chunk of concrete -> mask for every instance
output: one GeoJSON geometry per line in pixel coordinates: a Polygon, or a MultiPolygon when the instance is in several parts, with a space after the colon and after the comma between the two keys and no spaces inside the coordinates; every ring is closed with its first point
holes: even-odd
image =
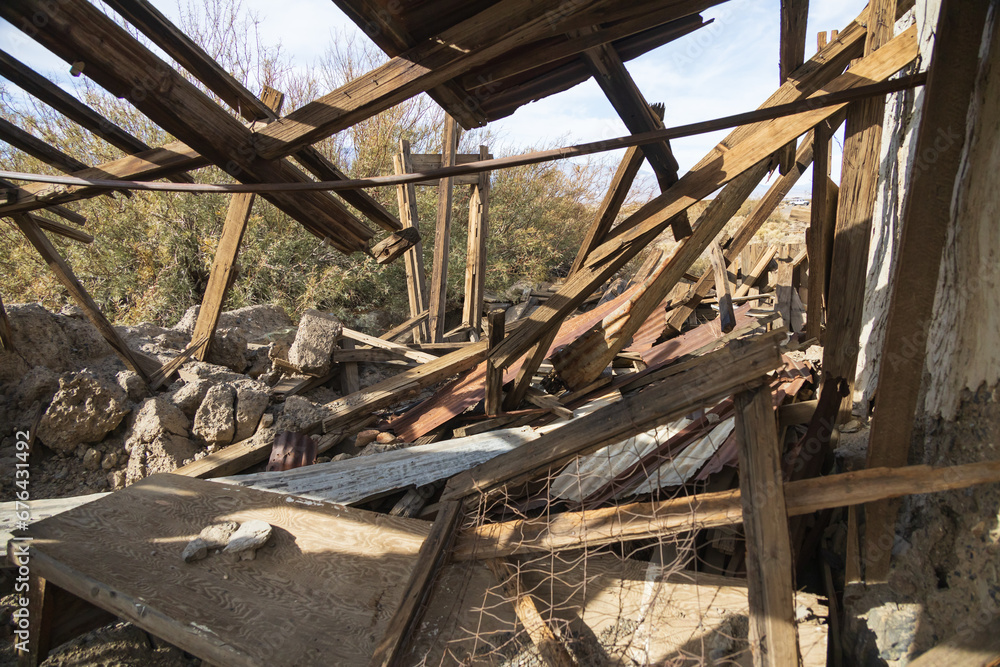
{"type": "Polygon", "coordinates": [[[309,309],[302,316],[296,336],[288,354],[288,361],[304,372],[319,375],[326,375],[332,367],[332,354],[343,328],[341,321],[332,314],[309,309]]]}

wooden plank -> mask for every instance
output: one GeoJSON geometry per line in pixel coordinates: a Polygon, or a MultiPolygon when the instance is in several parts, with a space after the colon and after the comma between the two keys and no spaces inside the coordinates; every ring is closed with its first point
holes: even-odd
{"type": "Polygon", "coordinates": [[[835,220],[835,210],[828,205],[830,198],[831,149],[833,136],[837,129],[829,119],[818,124],[814,131],[814,162],[810,216],[810,225],[806,237],[809,261],[808,282],[808,296],[805,337],[821,339],[823,311],[828,281],[829,254],[832,249],[829,241],[832,237],[835,220]]]}
{"type": "MultiPolygon", "coordinates": [[[[86,129],[128,154],[151,150],[149,146],[56,85],[4,51],[0,50],[0,75],[86,129]]],[[[193,182],[192,178],[185,174],[171,177],[178,182],[193,182]]]]}
{"type": "Polygon", "coordinates": [[[440,357],[429,353],[412,349],[404,345],[380,338],[374,337],[355,330],[344,327],[341,334],[343,338],[348,338],[357,342],[375,347],[392,351],[404,357],[420,363],[425,363],[437,361],[440,357]]]}
{"type": "MultiPolygon", "coordinates": [[[[605,43],[581,53],[592,75],[630,132],[634,134],[663,128],[661,117],[656,114],[645,99],[613,45],[605,43]]],[[[678,165],[668,141],[644,144],[641,150],[653,169],[662,192],[668,189],[678,180],[678,165]]],[[[691,235],[691,227],[686,214],[682,211],[671,222],[675,240],[691,235]]]]}
{"type": "MultiPolygon", "coordinates": [[[[442,154],[411,154],[413,173],[419,173],[442,168],[442,154]]],[[[482,153],[464,154],[455,154],[455,165],[461,165],[468,164],[485,159],[494,159],[487,151],[485,157],[482,153]]],[[[453,185],[479,185],[479,174],[469,174],[453,178],[453,185]]],[[[440,179],[431,179],[424,181],[417,181],[413,185],[436,187],[440,185],[440,179]]]]}
{"type": "Polygon", "coordinates": [[[155,475],[100,500],[32,525],[31,572],[212,664],[251,665],[358,664],[368,660],[389,618],[381,609],[397,606],[428,532],[427,522],[386,516],[316,501],[305,503],[294,498],[179,476],[155,475]],[[189,565],[180,561],[180,548],[208,524],[229,519],[241,522],[260,519],[274,526],[273,535],[252,561],[228,562],[219,554],[189,565]],[[316,633],[315,627],[366,628],[366,632],[316,633]],[[288,624],[288,618],[302,619],[300,623],[288,624]]]}
{"type": "MultiPolygon", "coordinates": [[[[232,196],[211,268],[208,282],[192,335],[192,341],[207,337],[206,344],[195,354],[199,360],[205,361],[209,355],[220,316],[222,312],[228,292],[235,275],[237,258],[252,208],[255,196],[251,193],[239,193],[232,196]]],[[[265,107],[275,113],[279,112],[284,100],[284,94],[270,87],[264,87],[265,107]]],[[[140,0],[135,0],[141,6],[145,6],[140,0]]]]}
{"type": "Polygon", "coordinates": [[[52,271],[57,279],[70,294],[82,309],[87,317],[127,367],[148,383],[150,376],[159,369],[160,364],[146,355],[131,349],[100,310],[97,304],[79,281],[66,261],[33,220],[23,213],[12,216],[15,223],[52,271]]]}
{"type": "Polygon", "coordinates": [[[531,641],[538,650],[543,663],[549,667],[571,667],[577,664],[566,646],[549,626],[539,612],[531,595],[526,591],[517,568],[504,558],[486,560],[487,565],[500,585],[503,596],[513,604],[518,619],[524,627],[531,641]]]}
{"type": "Polygon", "coordinates": [[[722,248],[718,241],[710,243],[710,258],[714,275],[714,281],[716,288],[720,323],[720,327],[723,333],[729,333],[735,328],[736,320],[733,308],[733,301],[727,264],[722,248]]]}
{"type": "MultiPolygon", "coordinates": [[[[416,318],[429,309],[422,243],[418,243],[403,256],[407,280],[407,289],[411,318],[416,318]]],[[[397,197],[401,220],[404,228],[411,228],[419,230],[418,209],[414,184],[397,185],[397,197]]],[[[412,173],[413,169],[409,141],[400,139],[400,153],[394,157],[394,170],[397,175],[412,173]]],[[[422,322],[413,332],[413,339],[415,343],[430,341],[430,331],[428,325],[422,322]]]]}
{"type": "Polygon", "coordinates": [[[748,344],[733,343],[721,350],[704,356],[697,365],[659,385],[634,394],[617,403],[576,419],[512,454],[505,455],[452,478],[442,498],[461,498],[476,492],[483,492],[504,483],[516,484],[532,476],[538,471],[660,425],[685,414],[717,397],[724,397],[745,383],[755,381],[780,364],[775,333],[757,338],[748,344]]]}
{"type": "Polygon", "coordinates": [[[39,228],[49,231],[66,238],[82,243],[89,244],[94,241],[94,237],[87,233],[77,229],[29,212],[27,215],[39,228]]]}
{"type": "MultiPolygon", "coordinates": [[[[360,391],[360,383],[357,362],[348,361],[338,357],[338,352],[334,352],[334,361],[341,366],[341,392],[346,395],[349,395],[360,391]]],[[[340,349],[346,352],[354,351],[356,345],[354,340],[345,337],[341,340],[339,345],[340,349]]]]}
{"type": "MultiPolygon", "coordinates": [[[[946,243],[948,226],[943,222],[951,218],[953,192],[960,177],[966,138],[967,116],[976,85],[976,68],[969,65],[979,56],[979,45],[986,21],[986,6],[970,7],[946,0],[940,11],[921,124],[916,139],[916,151],[934,150],[937,156],[933,169],[914,168],[903,212],[902,229],[878,381],[867,462],[868,467],[904,465],[911,446],[926,356],[926,341],[933,313],[939,266],[946,243]],[[940,128],[948,128],[954,140],[941,147],[940,128]]],[[[865,582],[887,581],[891,551],[879,546],[893,531],[898,504],[881,503],[865,506],[866,526],[864,546],[865,582]]]]}
{"type": "MultiPolygon", "coordinates": [[[[563,317],[573,310],[603,282],[656,237],[673,215],[711,193],[725,182],[751,168],[778,148],[837,111],[836,106],[807,112],[783,120],[767,122],[732,149],[726,150],[724,145],[712,151],[695,169],[684,176],[675,186],[645,206],[615,230],[623,230],[590,254],[586,267],[567,280],[557,294],[548,300],[499,346],[491,357],[500,365],[509,365],[563,317]]],[[[823,87],[826,92],[849,88],[863,81],[881,80],[911,61],[916,55],[916,31],[913,27],[873,54],[859,61],[850,73],[840,76],[823,87]]],[[[689,236],[675,251],[676,264],[685,270],[701,252],[694,252],[696,245],[689,236]]]]}
{"type": "Polygon", "coordinates": [[[415,395],[424,388],[442,381],[447,378],[474,367],[485,359],[487,351],[487,343],[483,342],[473,344],[372,385],[359,392],[333,401],[326,406],[335,413],[324,421],[324,427],[327,432],[337,429],[357,418],[366,416],[372,412],[403,401],[415,395]]]}
{"type": "Polygon", "coordinates": [[[503,454],[511,452],[539,438],[530,427],[502,430],[342,460],[316,464],[281,472],[265,472],[232,476],[217,476],[213,481],[251,487],[264,491],[345,504],[353,504],[384,496],[412,485],[421,486],[439,481],[503,454]]]}
{"type": "Polygon", "coordinates": [[[377,263],[384,265],[394,261],[408,250],[420,242],[421,238],[419,232],[411,226],[398,232],[392,234],[376,245],[371,250],[371,255],[376,259],[377,263]]]}
{"type": "MultiPolygon", "coordinates": [[[[491,417],[495,417],[500,414],[503,391],[503,371],[487,361],[485,376],[485,391],[484,408],[487,415],[491,417]]],[[[487,330],[488,334],[488,349],[495,348],[503,339],[505,331],[504,326],[505,311],[498,309],[489,312],[487,330]]]]}
{"type": "Polygon", "coordinates": [[[571,268],[570,275],[579,270],[589,252],[602,243],[611,227],[616,220],[634,180],[645,158],[644,154],[636,147],[627,148],[625,154],[616,171],[594,219],[587,231],[571,268]]]}
{"type": "Polygon", "coordinates": [[[67,174],[87,169],[87,165],[20,128],[4,118],[0,118],[0,139],[43,162],[67,174]]]}
{"type": "MultiPolygon", "coordinates": [[[[798,150],[792,168],[772,185],[744,221],[728,245],[725,255],[727,261],[732,264],[791,190],[812,161],[813,145],[811,137],[807,135],[798,150]]],[[[714,273],[706,272],[699,279],[693,289],[692,298],[686,303],[678,307],[668,316],[667,323],[668,330],[679,331],[702,299],[715,284],[714,273]]],[[[737,291],[736,296],[745,296],[746,292],[741,293],[737,291]]]]}
{"type": "Polygon", "coordinates": [[[792,321],[792,294],[793,290],[792,283],[793,275],[792,252],[790,244],[782,244],[780,252],[777,258],[778,266],[775,282],[776,299],[775,308],[779,315],[782,326],[794,333],[792,321]]]}
{"type": "Polygon", "coordinates": [[[604,319],[594,331],[569,344],[553,356],[553,363],[560,376],[570,388],[578,388],[594,381],[635,334],[678,283],[683,275],[708,247],[712,240],[718,235],[763,178],[767,170],[767,162],[761,161],[746,172],[734,178],[708,206],[699,218],[696,225],[697,231],[688,237],[642,286],[639,293],[631,299],[627,308],[604,319]]]}
{"type": "Polygon", "coordinates": [[[392,341],[396,338],[410,332],[418,327],[427,320],[429,313],[425,311],[409,319],[378,337],[384,340],[392,341]]]}
{"type": "Polygon", "coordinates": [[[735,394],[736,435],[739,446],[739,473],[743,521],[747,552],[746,561],[750,607],[749,622],[749,641],[755,667],[783,667],[800,664],[794,612],[794,597],[792,559],[781,469],[781,452],[770,388],[766,386],[735,394]]]}
{"type": "MultiPolygon", "coordinates": [[[[67,62],[86,61],[88,77],[115,95],[126,98],[164,130],[186,143],[241,182],[305,182],[308,177],[285,160],[268,161],[260,159],[253,149],[255,134],[124,30],[90,3],[75,0],[53,7],[43,6],[41,0],[17,0],[0,5],[0,14],[14,25],[28,30],[31,37],[67,62]],[[33,28],[32,18],[39,12],[48,18],[45,31],[33,28]],[[137,86],[134,81],[143,81],[149,72],[157,72],[157,86],[137,86]]],[[[346,253],[364,249],[373,233],[328,193],[300,193],[292,197],[287,193],[277,192],[262,195],[321,238],[328,237],[333,246],[346,253]]]]}
{"type": "Polygon", "coordinates": [[[745,276],[743,282],[736,292],[736,298],[740,298],[746,296],[749,292],[751,288],[759,279],[776,255],[778,249],[773,246],[769,246],[754,266],[745,276]]]}
{"type": "MultiPolygon", "coordinates": [[[[428,324],[432,342],[442,342],[444,336],[447,295],[448,270],[453,192],[453,179],[445,178],[439,182],[437,213],[435,230],[433,264],[428,306],[429,314],[428,324]]],[[[457,151],[459,132],[454,118],[446,113],[442,141],[443,148],[441,165],[449,167],[454,165],[457,151]]]]}
{"type": "MultiPolygon", "coordinates": [[[[858,353],[870,237],[879,174],[882,127],[885,104],[882,98],[873,98],[852,104],[848,109],[837,215],[829,273],[831,282],[828,294],[827,317],[828,326],[824,338],[823,372],[829,376],[847,380],[851,389],[843,403],[837,423],[850,419],[853,402],[853,390],[858,353]]],[[[865,48],[866,59],[888,47],[893,34],[896,0],[874,0],[870,3],[865,48]]]]}
{"type": "MultiPolygon", "coordinates": [[[[697,494],[662,501],[624,504],[579,512],[562,512],[531,519],[521,519],[476,526],[464,532],[456,543],[454,554],[455,560],[486,559],[496,557],[597,547],[618,542],[667,537],[697,529],[740,524],[743,520],[741,490],[697,494]]],[[[800,516],[831,508],[854,506],[875,500],[918,494],[941,492],[1000,481],[1000,460],[948,467],[912,466],[897,468],[874,468],[790,482],[783,484],[787,517],[800,516]]]]}
{"type": "MultiPolygon", "coordinates": [[[[483,316],[483,298],[485,287],[487,253],[490,176],[489,172],[484,172],[477,175],[477,183],[472,186],[470,195],[465,283],[465,295],[463,309],[463,325],[470,327],[479,335],[483,316]]],[[[487,146],[480,146],[479,159],[489,159],[487,146]]]]}
{"type": "MultiPolygon", "coordinates": [[[[809,0],[782,0],[781,6],[779,62],[779,84],[783,84],[793,71],[803,64],[805,57],[809,0]]],[[[793,166],[795,159],[795,147],[794,143],[790,143],[777,152],[780,174],[785,175],[793,166]]]]}
{"type": "Polygon", "coordinates": [[[390,620],[384,635],[377,647],[368,665],[386,667],[405,664],[402,660],[410,637],[418,626],[422,608],[430,592],[439,569],[445,564],[462,516],[462,503],[451,501],[443,504],[426,539],[421,546],[415,567],[412,572],[401,601],[390,620]]]}

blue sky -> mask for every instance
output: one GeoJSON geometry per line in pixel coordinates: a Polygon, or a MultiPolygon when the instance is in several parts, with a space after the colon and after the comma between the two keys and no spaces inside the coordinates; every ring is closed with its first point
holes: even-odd
{"type": "MultiPolygon", "coordinates": [[[[648,101],[666,104],[665,123],[669,126],[713,118],[756,108],[778,85],[779,0],[733,0],[703,13],[714,24],[626,63],[648,101]]],[[[591,79],[572,89],[528,105],[492,125],[513,145],[551,144],[556,138],[569,144],[623,135],[628,133],[596,84],[591,79]]],[[[280,44],[296,65],[305,67],[321,57],[337,28],[361,33],[330,0],[242,0],[246,9],[260,14],[262,39],[269,44],[280,44]]],[[[7,23],[0,21],[1,47],[64,86],[68,83],[67,66],[7,23]]],[[[842,28],[862,10],[866,0],[811,0],[806,58],[816,52],[816,32],[842,28]]],[[[727,133],[720,132],[677,140],[672,144],[683,173],[727,133]]],[[[153,0],[153,4],[173,19],[177,17],[177,0],[153,0]]],[[[810,173],[805,174],[793,193],[808,193],[810,173]]],[[[839,155],[834,158],[834,179],[839,175],[839,155]]]]}

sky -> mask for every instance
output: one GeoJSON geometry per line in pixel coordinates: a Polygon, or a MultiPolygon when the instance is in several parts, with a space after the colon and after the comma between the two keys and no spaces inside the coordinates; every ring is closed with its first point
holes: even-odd
{"type": "MultiPolygon", "coordinates": [[[[779,0],[732,0],[702,13],[713,24],[625,64],[648,101],[666,103],[665,123],[668,127],[747,111],[758,107],[778,86],[779,0]]],[[[522,107],[511,116],[490,124],[508,143],[517,146],[574,144],[626,135],[627,130],[593,79],[568,90],[522,107]]],[[[280,44],[294,66],[307,67],[321,57],[336,34],[346,30],[368,38],[329,0],[243,0],[244,9],[259,14],[262,39],[266,44],[280,44]]],[[[0,20],[0,47],[69,90],[68,66],[8,23],[0,20]]],[[[845,27],[863,8],[866,0],[811,0],[810,5],[806,59],[816,52],[816,33],[845,27]]],[[[729,132],[721,131],[672,141],[672,145],[683,174],[729,132]]],[[[178,14],[178,0],[151,0],[154,5],[174,20],[178,14]]],[[[803,175],[792,194],[809,194],[811,171],[803,175]]],[[[839,176],[839,145],[843,139],[835,138],[833,176],[839,176]]],[[[648,165],[643,166],[644,173],[651,175],[648,165]]]]}

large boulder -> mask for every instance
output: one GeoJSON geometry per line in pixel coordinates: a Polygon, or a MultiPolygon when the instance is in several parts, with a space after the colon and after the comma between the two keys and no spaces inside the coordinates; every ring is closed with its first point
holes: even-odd
{"type": "Polygon", "coordinates": [[[126,394],[116,383],[102,379],[88,372],[60,377],[58,390],[39,424],[38,437],[46,446],[63,453],[73,452],[81,444],[99,442],[118,426],[129,411],[126,394]]]}
{"type": "MultiPolygon", "coordinates": [[[[217,325],[218,329],[237,328],[251,343],[265,343],[276,337],[287,335],[289,331],[294,329],[294,325],[285,311],[279,306],[272,304],[266,304],[246,307],[221,313],[217,325]]],[[[201,307],[197,305],[189,308],[178,322],[174,325],[173,330],[183,332],[190,336],[194,329],[201,307]]]]}
{"type": "Polygon", "coordinates": [[[238,373],[245,371],[249,365],[250,358],[246,336],[238,328],[221,328],[216,330],[212,340],[207,359],[208,363],[226,367],[238,373]]]}
{"type": "Polygon", "coordinates": [[[232,386],[226,385],[216,385],[209,389],[195,416],[193,431],[196,436],[211,444],[229,444],[235,434],[235,392],[232,386]]]}
{"type": "Polygon", "coordinates": [[[199,407],[203,401],[208,390],[212,385],[211,381],[200,379],[195,379],[190,382],[185,382],[165,395],[166,399],[179,409],[188,417],[192,419],[194,418],[199,407]]]}
{"type": "Polygon", "coordinates": [[[170,433],[162,432],[155,437],[151,442],[133,441],[126,474],[126,483],[131,484],[153,474],[164,472],[170,472],[181,466],[185,461],[194,457],[198,449],[188,438],[170,433]]]}
{"type": "Polygon", "coordinates": [[[244,381],[236,385],[235,423],[236,427],[234,441],[241,441],[253,435],[262,416],[269,403],[270,397],[265,388],[260,384],[249,381],[244,381]]]}
{"type": "Polygon", "coordinates": [[[185,437],[189,435],[190,420],[178,407],[161,396],[156,396],[145,401],[136,415],[135,421],[132,428],[132,437],[138,438],[144,442],[151,442],[162,433],[168,433],[185,437]]]}
{"type": "Polygon", "coordinates": [[[309,309],[303,314],[293,343],[288,354],[288,361],[305,372],[324,376],[330,371],[332,364],[332,354],[343,328],[341,321],[332,314],[309,309]]]}

